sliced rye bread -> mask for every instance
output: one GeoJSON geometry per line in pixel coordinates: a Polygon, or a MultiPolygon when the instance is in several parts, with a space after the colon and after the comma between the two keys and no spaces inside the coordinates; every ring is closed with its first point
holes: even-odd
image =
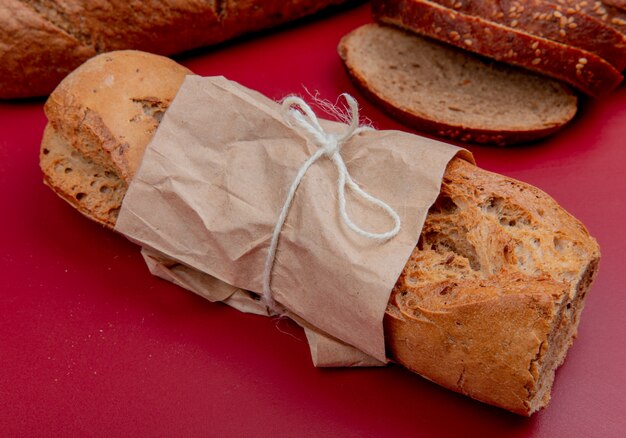
{"type": "MultiPolygon", "coordinates": [[[[483,170],[456,157],[449,164],[444,175],[439,197],[430,210],[419,240],[392,292],[384,319],[386,347],[390,358],[432,381],[458,392],[522,415],[530,415],[548,403],[556,369],[562,362],[575,337],[585,297],[595,276],[600,255],[598,245],[581,223],[570,215],[545,193],[529,185],[483,170]]],[[[107,93],[84,94],[85,90],[99,89],[112,74],[121,83],[146,91],[141,84],[151,80],[135,72],[147,72],[163,81],[163,89],[149,87],[154,101],[162,102],[164,111],[172,96],[172,89],[185,69],[173,69],[170,61],[160,57],[132,52],[116,52],[93,59],[78,70],[56,90],[75,100],[51,96],[56,101],[55,124],[47,127],[42,143],[41,166],[46,180],[53,190],[88,217],[113,228],[116,221],[115,212],[126,192],[127,184],[139,165],[139,160],[107,161],[112,139],[105,136],[92,137],[87,131],[77,130],[72,112],[88,104],[93,107],[103,132],[117,133],[133,139],[128,146],[141,156],[152,134],[145,126],[159,125],[159,118],[140,124],[117,116],[135,107],[125,86],[112,86],[107,93]],[[91,149],[73,147],[93,141],[91,149]]]]}
{"type": "Polygon", "coordinates": [[[578,98],[562,84],[517,68],[479,58],[469,53],[392,27],[368,23],[342,38],[338,50],[351,78],[362,92],[394,117],[420,131],[467,142],[486,143],[504,145],[530,141],[544,137],[558,130],[576,114],[578,98]]]}
{"type": "Polygon", "coordinates": [[[478,17],[461,13],[426,0],[373,0],[372,7],[374,18],[380,22],[392,25],[442,41],[487,57],[522,67],[566,82],[590,96],[598,97],[607,94],[616,88],[623,78],[619,71],[603,59],[589,52],[537,36],[478,17]]]}
{"type": "Polygon", "coordinates": [[[611,63],[618,70],[623,70],[626,66],[626,36],[604,22],[581,11],[577,11],[546,0],[501,0],[497,2],[482,0],[432,0],[433,2],[452,9],[462,13],[483,18],[505,26],[516,28],[525,32],[591,52],[611,63]]]}

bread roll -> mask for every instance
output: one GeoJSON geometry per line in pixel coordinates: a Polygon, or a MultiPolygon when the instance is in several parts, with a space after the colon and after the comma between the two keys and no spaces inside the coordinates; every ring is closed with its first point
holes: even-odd
{"type": "MultiPolygon", "coordinates": [[[[556,368],[561,364],[575,336],[584,300],[596,272],[599,258],[599,247],[581,224],[542,191],[520,182],[478,168],[455,158],[447,168],[439,197],[430,211],[417,246],[392,292],[384,320],[386,345],[391,359],[435,382],[476,399],[524,415],[529,415],[547,404],[556,368]]],[[[134,52],[117,52],[93,58],[67,78],[51,96],[45,107],[49,122],[44,135],[40,158],[45,181],[53,190],[88,217],[110,227],[114,227],[120,203],[158,119],[149,104],[145,113],[141,100],[149,92],[160,111],[165,109],[186,70],[163,58],[134,52]],[[166,82],[161,94],[155,87],[154,77],[166,82]],[[82,118],[87,111],[94,111],[93,117],[82,118]]]]}

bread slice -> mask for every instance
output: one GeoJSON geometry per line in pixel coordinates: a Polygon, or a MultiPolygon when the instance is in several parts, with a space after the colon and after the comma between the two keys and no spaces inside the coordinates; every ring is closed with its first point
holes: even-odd
{"type": "MultiPolygon", "coordinates": [[[[460,159],[453,159],[446,170],[440,195],[428,214],[419,242],[392,292],[384,321],[386,344],[390,358],[433,381],[474,398],[523,415],[528,415],[547,404],[555,370],[562,361],[575,335],[585,296],[595,275],[599,257],[598,246],[580,223],[543,192],[520,182],[482,170],[460,159]]],[[[125,175],[134,175],[139,161],[111,161],[107,169],[93,152],[98,150],[106,157],[110,148],[105,137],[92,138],[82,130],[67,130],[65,124],[74,125],[73,114],[67,112],[47,127],[42,143],[41,163],[44,177],[53,190],[90,218],[112,227],[116,223],[115,211],[127,191],[125,175]],[[61,132],[71,132],[82,139],[64,139],[61,132]],[[94,149],[74,148],[90,140],[94,149]]],[[[122,59],[130,82],[134,81],[132,72],[151,67],[154,74],[166,82],[178,80],[178,73],[167,63],[159,63],[153,55],[123,52],[104,55],[78,70],[60,86],[59,92],[80,99],[86,98],[80,90],[99,84],[111,74],[123,80],[116,60],[122,59]],[[94,74],[94,65],[100,65],[99,74],[94,74]]],[[[128,93],[124,87],[113,87],[108,94],[98,93],[90,101],[108,132],[116,132],[114,112],[127,106],[128,93]]],[[[128,137],[138,139],[128,147],[142,153],[150,137],[139,124],[129,123],[123,126],[128,137]]],[[[69,111],[81,107],[80,103],[58,98],[56,90],[51,97],[69,111]]],[[[155,89],[154,99],[167,103],[171,93],[166,86],[162,95],[155,89]]],[[[58,115],[63,114],[63,107],[57,107],[58,115]]]]}
{"type": "Polygon", "coordinates": [[[497,2],[480,0],[476,1],[444,0],[433,0],[433,2],[465,14],[479,17],[538,36],[591,52],[611,63],[618,70],[623,70],[626,65],[626,36],[602,21],[592,17],[586,13],[545,0],[502,0],[497,2]]]}
{"type": "Polygon", "coordinates": [[[553,133],[573,118],[577,109],[577,98],[564,86],[555,81],[508,66],[483,60],[463,51],[387,26],[368,24],[355,30],[341,40],[338,50],[350,76],[363,93],[393,116],[420,131],[463,141],[504,145],[535,140],[553,133]]]}
{"type": "Polygon", "coordinates": [[[525,68],[566,82],[587,94],[597,97],[607,94],[616,88],[623,78],[617,69],[603,59],[589,52],[493,22],[482,18],[461,13],[426,0],[373,0],[372,5],[374,17],[380,22],[392,25],[454,45],[481,55],[525,68]]]}

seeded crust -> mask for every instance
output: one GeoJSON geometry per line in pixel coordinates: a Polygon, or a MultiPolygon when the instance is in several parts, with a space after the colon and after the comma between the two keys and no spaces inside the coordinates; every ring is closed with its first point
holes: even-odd
{"type": "Polygon", "coordinates": [[[606,5],[612,6],[623,10],[626,10],[626,0],[603,0],[602,4],[603,3],[606,5]]]}
{"type": "Polygon", "coordinates": [[[613,2],[607,1],[602,2],[597,0],[549,0],[552,2],[568,8],[574,9],[578,11],[582,11],[604,22],[622,33],[626,35],[626,11],[615,6],[619,3],[623,6],[624,2],[620,0],[614,0],[613,2]]]}
{"type": "Polygon", "coordinates": [[[108,0],[4,0],[0,6],[0,99],[47,95],[68,74],[85,61],[96,54],[115,50],[132,49],[167,55],[218,43],[246,33],[279,25],[316,12],[331,5],[345,3],[350,0],[152,0],[142,1],[108,0]]]}
{"type": "Polygon", "coordinates": [[[462,141],[503,145],[535,140],[553,133],[573,118],[577,109],[577,98],[566,87],[555,81],[509,66],[481,59],[461,50],[390,27],[369,23],[355,30],[341,40],[338,50],[350,76],[359,89],[370,99],[394,117],[421,131],[462,141]]]}
{"type": "MultiPolygon", "coordinates": [[[[519,29],[525,32],[591,52],[611,63],[617,70],[622,71],[626,66],[626,36],[602,21],[574,8],[570,8],[545,0],[503,0],[496,2],[491,1],[449,0],[433,0],[433,2],[469,15],[481,17],[499,24],[519,29]]],[[[540,43],[536,42],[536,55],[541,56],[540,43]]]]}
{"type": "Polygon", "coordinates": [[[580,49],[524,32],[516,28],[504,26],[475,16],[468,15],[426,0],[373,0],[372,7],[374,17],[377,21],[421,34],[484,56],[528,69],[563,81],[591,96],[597,97],[607,94],[616,88],[623,78],[617,69],[603,59],[589,52],[580,49]],[[541,51],[540,56],[536,54],[537,49],[541,51]]]}
{"type": "MultiPolygon", "coordinates": [[[[599,256],[598,246],[581,224],[546,194],[528,185],[478,168],[460,159],[452,159],[445,173],[440,196],[430,210],[418,243],[392,292],[384,320],[386,344],[390,358],[436,383],[474,398],[523,415],[528,415],[547,404],[555,370],[562,363],[575,335],[584,299],[596,272],[599,256]]],[[[103,83],[110,74],[136,86],[145,81],[137,81],[132,71],[149,69],[163,82],[173,84],[181,78],[168,62],[158,63],[159,57],[131,52],[114,52],[93,59],[68,77],[50,97],[50,101],[71,102],[72,106],[58,107],[54,126],[49,123],[42,142],[41,165],[45,179],[52,189],[89,218],[113,228],[117,216],[113,212],[119,206],[139,162],[131,159],[124,167],[117,161],[101,163],[93,152],[98,149],[104,157],[110,149],[96,137],[92,150],[76,149],[69,144],[83,144],[83,140],[66,140],[60,131],[81,137],[83,131],[67,129],[64,124],[74,125],[73,110],[82,106],[71,99],[59,99],[58,93],[78,100],[89,97],[91,106],[99,110],[98,116],[110,133],[122,128],[105,125],[115,118],[104,112],[115,112],[129,105],[126,87],[112,87],[107,94],[84,95],[82,91],[103,83]],[[122,77],[117,65],[118,57],[131,75],[122,77]],[[94,75],[95,65],[100,65],[99,73],[94,75]],[[77,191],[87,194],[78,198],[77,191]]],[[[129,122],[124,125],[126,137],[139,139],[128,148],[142,153],[151,135],[140,124],[129,122]]],[[[171,91],[152,95],[159,102],[170,102],[171,91]]]]}

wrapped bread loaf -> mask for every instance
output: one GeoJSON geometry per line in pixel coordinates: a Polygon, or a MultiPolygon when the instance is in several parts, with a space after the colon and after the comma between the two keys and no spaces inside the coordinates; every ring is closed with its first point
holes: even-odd
{"type": "MultiPolygon", "coordinates": [[[[528,185],[481,169],[459,159],[452,159],[445,173],[439,198],[431,209],[418,242],[390,297],[384,322],[388,356],[411,370],[446,387],[482,401],[526,416],[547,405],[556,368],[561,364],[575,336],[584,300],[596,273],[600,250],[583,226],[546,194],[528,185]]],[[[115,225],[119,208],[146,146],[188,70],[167,59],[138,52],[116,52],[95,57],[62,81],[44,107],[49,120],[42,143],[40,161],[46,183],[81,213],[110,228],[115,225]]]]}

